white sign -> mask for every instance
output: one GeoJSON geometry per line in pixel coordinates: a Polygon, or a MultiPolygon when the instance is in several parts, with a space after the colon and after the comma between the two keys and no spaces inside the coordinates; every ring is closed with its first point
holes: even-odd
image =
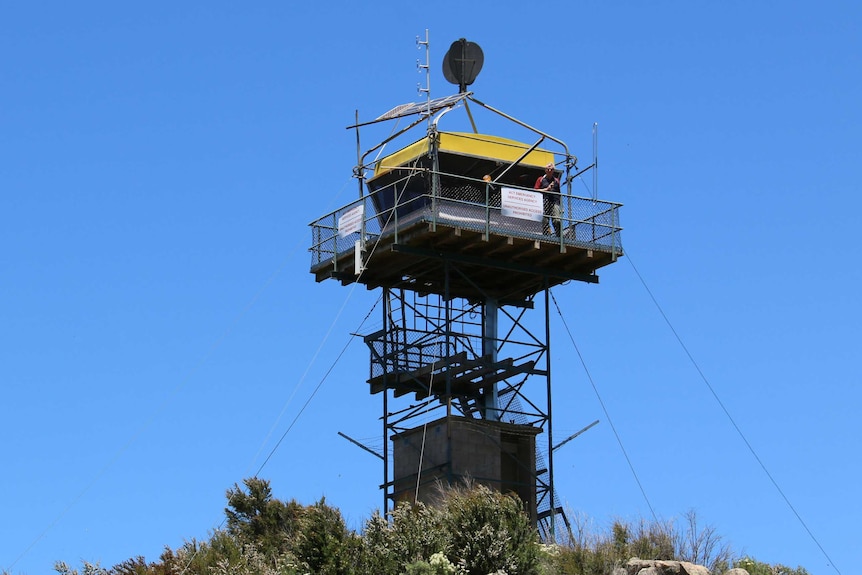
{"type": "Polygon", "coordinates": [[[542,221],[543,215],[543,193],[503,187],[501,190],[502,194],[501,201],[501,214],[505,216],[534,221],[542,221]]]}
{"type": "Polygon", "coordinates": [[[353,233],[360,231],[364,215],[364,205],[360,204],[346,212],[338,218],[338,234],[341,239],[353,233]]]}

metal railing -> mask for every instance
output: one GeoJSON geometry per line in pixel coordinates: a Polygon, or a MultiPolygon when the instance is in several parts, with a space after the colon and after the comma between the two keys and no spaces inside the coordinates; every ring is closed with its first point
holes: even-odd
{"type": "MultiPolygon", "coordinates": [[[[622,204],[563,194],[554,194],[560,206],[561,235],[557,230],[548,233],[542,221],[507,215],[501,200],[503,188],[538,193],[534,189],[511,185],[500,185],[452,174],[436,173],[437,178],[422,177],[424,181],[439,181],[439,193],[416,194],[408,185],[418,172],[411,171],[408,175],[375,192],[339,208],[309,224],[312,229],[312,269],[326,262],[336,262],[339,255],[354,250],[357,239],[364,249],[370,249],[379,238],[392,235],[397,244],[399,231],[418,222],[428,222],[434,225],[446,225],[483,233],[552,241],[621,255],[619,211],[622,204]]],[[[546,199],[544,212],[548,212],[546,199]]]]}

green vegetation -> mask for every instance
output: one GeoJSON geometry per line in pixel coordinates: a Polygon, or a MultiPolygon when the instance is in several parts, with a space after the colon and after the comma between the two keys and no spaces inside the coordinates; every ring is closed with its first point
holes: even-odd
{"type": "Polygon", "coordinates": [[[808,571],[802,567],[798,567],[794,569],[780,564],[772,565],[767,564],[748,557],[745,557],[735,562],[735,566],[745,569],[751,575],[809,575],[808,571]]]}
{"type": "Polygon", "coordinates": [[[569,542],[559,545],[542,545],[517,498],[474,485],[442,490],[439,505],[400,505],[386,518],[376,514],[367,520],[361,534],[348,530],[339,510],[321,501],[307,507],[294,501],[284,502],[273,497],[269,481],[252,477],[227,490],[226,527],[215,531],[207,541],[187,541],[177,549],[166,548],[157,562],[148,562],[142,557],[132,558],[110,568],[84,562],[80,571],[60,561],[54,567],[60,575],[437,575],[605,575],[632,557],[687,561],[707,566],[712,573],[720,574],[733,566],[743,567],[752,575],[808,575],[804,569],[765,564],[750,558],[737,558],[710,526],[700,526],[693,511],[685,515],[681,521],[632,523],[618,520],[606,531],[593,529],[585,517],[576,517],[569,542]]]}
{"type": "Polygon", "coordinates": [[[630,558],[684,561],[705,566],[713,573],[723,573],[733,565],[733,554],[729,545],[724,543],[713,527],[699,525],[695,512],[687,512],[680,521],[650,522],[643,520],[633,523],[616,520],[608,532],[598,532],[590,527],[587,517],[576,516],[571,541],[560,550],[558,563],[562,573],[589,574],[610,572],[615,565],[623,564],[630,558]]]}

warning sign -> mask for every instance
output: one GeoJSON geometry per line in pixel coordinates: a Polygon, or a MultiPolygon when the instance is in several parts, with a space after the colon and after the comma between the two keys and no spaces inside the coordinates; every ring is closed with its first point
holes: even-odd
{"type": "Polygon", "coordinates": [[[503,187],[501,190],[502,194],[501,201],[501,213],[505,216],[534,221],[542,221],[543,213],[543,200],[542,193],[503,187]]]}
{"type": "Polygon", "coordinates": [[[339,237],[343,238],[353,233],[360,231],[364,213],[364,205],[360,204],[346,212],[338,218],[338,233],[339,237]]]}

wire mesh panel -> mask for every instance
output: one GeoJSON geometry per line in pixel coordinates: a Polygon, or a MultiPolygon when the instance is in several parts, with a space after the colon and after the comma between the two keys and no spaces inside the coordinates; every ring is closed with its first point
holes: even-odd
{"type": "Polygon", "coordinates": [[[439,296],[419,296],[413,292],[400,291],[391,294],[386,303],[388,307],[388,320],[386,329],[366,337],[366,341],[371,351],[371,377],[414,371],[425,368],[427,373],[440,372],[447,368],[447,358],[463,354],[465,358],[473,358],[481,355],[482,337],[482,327],[481,323],[482,311],[481,306],[461,301],[462,306],[454,307],[439,296]]]}

